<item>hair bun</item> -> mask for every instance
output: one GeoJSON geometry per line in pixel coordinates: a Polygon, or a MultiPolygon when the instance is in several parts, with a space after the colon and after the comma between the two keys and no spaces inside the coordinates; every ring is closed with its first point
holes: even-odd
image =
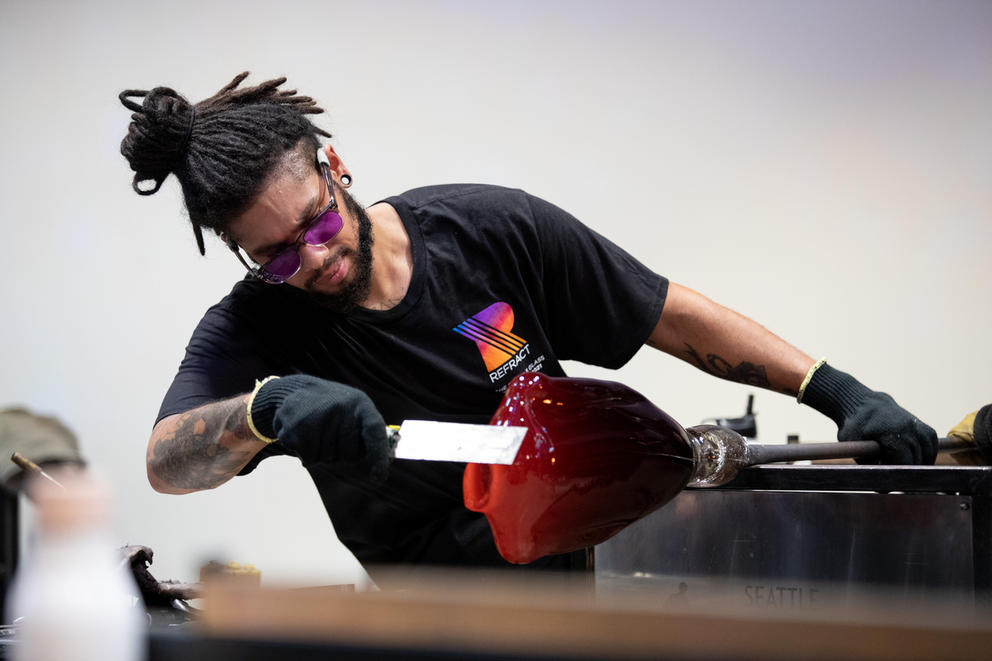
{"type": "Polygon", "coordinates": [[[132,186],[137,193],[147,195],[155,193],[169,174],[182,167],[192,132],[195,114],[194,107],[183,97],[169,87],[156,87],[150,91],[126,90],[120,93],[119,98],[123,105],[134,112],[127,134],[121,144],[121,152],[135,173],[132,186]],[[139,183],[153,180],[154,186],[150,188],[140,188],[139,183]],[[144,97],[140,105],[130,97],[144,97]]]}

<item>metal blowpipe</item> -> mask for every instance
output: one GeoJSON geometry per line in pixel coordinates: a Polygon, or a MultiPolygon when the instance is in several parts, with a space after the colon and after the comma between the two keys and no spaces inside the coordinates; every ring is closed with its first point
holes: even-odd
{"type": "MultiPolygon", "coordinates": [[[[694,470],[687,487],[713,487],[725,484],[733,480],[743,468],[755,465],[787,461],[814,460],[867,457],[877,454],[881,448],[878,442],[870,440],[858,441],[811,443],[796,445],[764,444],[752,443],[735,431],[714,425],[700,425],[685,428],[694,454],[694,470]]],[[[947,438],[938,438],[940,452],[954,453],[975,450],[975,445],[961,439],[947,438]]]]}

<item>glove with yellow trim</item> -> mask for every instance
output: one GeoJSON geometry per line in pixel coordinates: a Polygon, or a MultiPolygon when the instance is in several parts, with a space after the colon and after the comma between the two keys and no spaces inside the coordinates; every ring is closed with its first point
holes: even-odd
{"type": "Polygon", "coordinates": [[[961,459],[957,454],[955,458],[961,463],[967,463],[973,465],[992,465],[992,403],[966,416],[947,433],[948,437],[957,438],[975,444],[982,457],[982,461],[971,461],[966,459],[970,452],[963,454],[961,459]]]}
{"type": "Polygon", "coordinates": [[[248,418],[262,440],[278,442],[295,451],[305,465],[322,462],[332,462],[367,467],[372,481],[381,482],[386,478],[390,461],[390,449],[384,420],[372,401],[364,392],[350,386],[308,375],[296,374],[263,381],[249,402],[248,418]]]}
{"type": "Polygon", "coordinates": [[[876,440],[882,449],[877,457],[855,460],[859,463],[909,464],[934,464],[938,449],[937,432],[898,405],[890,395],[869,389],[852,376],[821,361],[812,368],[800,393],[800,401],[828,416],[838,424],[838,441],[876,440]]]}

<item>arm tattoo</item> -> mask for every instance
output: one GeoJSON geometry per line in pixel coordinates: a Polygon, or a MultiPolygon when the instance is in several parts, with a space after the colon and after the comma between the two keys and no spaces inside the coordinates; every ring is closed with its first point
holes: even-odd
{"type": "Polygon", "coordinates": [[[692,345],[686,344],[687,353],[701,370],[725,379],[758,387],[769,388],[770,384],[766,374],[765,366],[751,363],[745,361],[734,367],[725,359],[713,353],[707,354],[705,360],[692,345]]]}
{"type": "Polygon", "coordinates": [[[182,414],[174,430],[162,436],[154,445],[155,473],[162,481],[177,487],[195,489],[214,488],[231,478],[252,456],[251,452],[230,449],[224,442],[252,436],[244,415],[244,405],[240,397],[226,402],[220,402],[182,414]]]}

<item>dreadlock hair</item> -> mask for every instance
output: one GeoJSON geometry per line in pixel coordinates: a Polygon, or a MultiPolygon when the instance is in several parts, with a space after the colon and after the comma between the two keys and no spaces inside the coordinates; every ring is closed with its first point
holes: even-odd
{"type": "Polygon", "coordinates": [[[205,254],[202,228],[209,228],[220,234],[226,231],[232,219],[249,206],[260,191],[268,176],[286,152],[301,145],[311,154],[320,146],[318,135],[330,138],[331,134],[315,127],[305,115],[323,113],[311,97],[297,95],[296,90],[279,90],[286,77],[271,79],[256,86],[237,89],[249,72],[243,72],[209,98],[193,105],[171,88],[157,87],[149,91],[125,90],[118,95],[121,103],[133,112],[127,134],[121,143],[121,152],[135,173],[131,187],[142,196],[156,193],[171,172],[178,178],[200,253],[205,254]],[[140,105],[130,97],[144,97],[140,105]]]}

